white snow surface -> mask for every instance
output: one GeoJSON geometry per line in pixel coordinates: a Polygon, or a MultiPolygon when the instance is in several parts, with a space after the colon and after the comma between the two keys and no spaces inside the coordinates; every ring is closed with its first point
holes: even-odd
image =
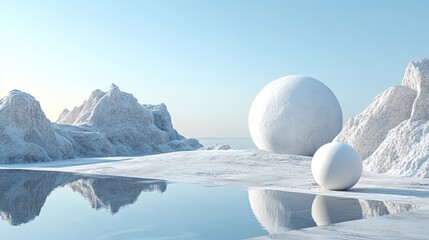
{"type": "Polygon", "coordinates": [[[40,162],[77,157],[125,156],[161,153],[184,150],[192,150],[202,147],[196,139],[186,139],[177,133],[172,124],[170,115],[165,105],[140,105],[133,95],[120,91],[116,85],[112,85],[108,93],[100,90],[95,90],[88,99],[80,107],[75,107],[72,111],[64,110],[58,119],[58,123],[51,123],[46,117],[40,107],[39,103],[30,95],[17,90],[11,91],[9,95],[0,100],[0,163],[40,162]]]}
{"type": "Polygon", "coordinates": [[[386,90],[375,98],[373,102],[361,113],[349,120],[345,125],[334,141],[346,143],[352,146],[362,155],[364,168],[366,170],[400,176],[417,177],[429,177],[429,58],[411,62],[406,68],[404,77],[400,86],[393,86],[386,90]]]}
{"type": "MultiPolygon", "coordinates": [[[[300,156],[269,153],[258,150],[214,150],[210,151],[188,151],[144,156],[133,158],[108,158],[65,160],[42,163],[3,165],[0,168],[21,168],[37,170],[47,170],[134,177],[215,185],[229,185],[240,186],[249,188],[249,202],[258,221],[272,234],[255,238],[260,239],[383,239],[427,239],[429,232],[427,225],[429,221],[429,179],[398,177],[364,171],[361,179],[350,191],[330,191],[321,189],[315,182],[311,175],[311,158],[300,156]],[[324,226],[284,232],[288,217],[288,208],[296,206],[282,205],[283,194],[278,196],[271,193],[269,189],[316,194],[320,196],[336,196],[356,198],[361,199],[357,202],[362,208],[362,214],[366,216],[378,216],[380,212],[387,211],[392,214],[374,218],[345,222],[324,226]],[[407,203],[413,205],[408,212],[396,214],[404,207],[395,203],[407,203]],[[378,200],[384,202],[372,207],[367,200],[378,200]]],[[[322,214],[318,214],[317,219],[322,222],[326,220],[322,214]]],[[[311,199],[302,202],[302,204],[311,204],[311,199]]]]}

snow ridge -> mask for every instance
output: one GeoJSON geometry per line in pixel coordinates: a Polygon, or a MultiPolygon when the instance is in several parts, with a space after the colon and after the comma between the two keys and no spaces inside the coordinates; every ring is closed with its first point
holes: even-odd
{"type": "Polygon", "coordinates": [[[40,162],[77,157],[95,157],[118,156],[141,155],[186,150],[194,150],[203,146],[196,139],[186,139],[174,130],[167,108],[164,104],[156,105],[140,105],[135,97],[131,94],[120,91],[113,83],[110,89],[107,93],[96,89],[83,104],[70,111],[66,109],[61,114],[56,123],[51,123],[40,108],[40,104],[29,94],[16,90],[11,91],[8,96],[0,100],[0,163],[40,162]]]}
{"type": "Polygon", "coordinates": [[[353,146],[362,156],[364,160],[363,164],[365,170],[389,174],[398,176],[419,177],[429,177],[429,63],[429,58],[408,63],[401,85],[391,87],[376,97],[374,100],[363,112],[352,118],[346,123],[343,129],[333,141],[343,142],[353,146]]]}

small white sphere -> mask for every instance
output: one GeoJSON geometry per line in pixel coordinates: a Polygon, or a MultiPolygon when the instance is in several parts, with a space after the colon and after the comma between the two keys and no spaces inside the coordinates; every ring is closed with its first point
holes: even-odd
{"type": "Polygon", "coordinates": [[[321,82],[313,78],[304,76],[293,75],[284,77],[273,81],[264,87],[255,98],[250,109],[248,121],[250,134],[255,144],[259,149],[277,153],[303,155],[312,156],[317,149],[324,144],[331,141],[341,130],[343,122],[341,107],[337,99],[331,90],[321,82]]]}
{"type": "Polygon", "coordinates": [[[332,142],[324,145],[317,150],[312,160],[311,167],[312,173],[315,180],[323,188],[331,190],[346,190],[354,186],[360,179],[362,172],[362,162],[360,154],[350,146],[346,144],[336,142],[332,142]]]}

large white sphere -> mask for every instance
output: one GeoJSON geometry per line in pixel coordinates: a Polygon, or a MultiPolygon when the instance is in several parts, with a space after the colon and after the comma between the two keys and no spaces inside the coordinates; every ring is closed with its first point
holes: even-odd
{"type": "Polygon", "coordinates": [[[255,144],[259,149],[277,153],[291,154],[312,156],[317,149],[324,144],[331,141],[341,130],[343,122],[341,107],[337,99],[331,90],[321,82],[313,78],[304,76],[293,75],[284,77],[276,80],[265,86],[258,94],[254,100],[250,109],[248,123],[251,136],[255,144]]]}
{"type": "Polygon", "coordinates": [[[350,146],[346,144],[336,142],[332,142],[324,145],[316,151],[312,159],[311,168],[313,176],[317,183],[323,188],[331,190],[346,190],[354,186],[360,179],[362,172],[362,162],[360,154],[350,146]]]}

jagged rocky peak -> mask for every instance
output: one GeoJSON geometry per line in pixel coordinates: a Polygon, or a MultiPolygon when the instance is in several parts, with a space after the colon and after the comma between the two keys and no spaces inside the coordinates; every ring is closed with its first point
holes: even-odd
{"type": "MultiPolygon", "coordinates": [[[[56,122],[58,123],[71,124],[84,124],[89,123],[89,119],[92,112],[102,97],[106,95],[106,92],[104,92],[98,89],[95,89],[91,94],[89,98],[83,102],[80,106],[76,107],[75,106],[71,112],[67,109],[66,109],[61,113],[56,122]]],[[[113,88],[117,88],[117,86],[112,84],[111,88],[111,92],[113,88]]]]}
{"type": "Polygon", "coordinates": [[[118,87],[112,84],[110,91],[105,94],[98,102],[92,110],[92,112],[86,122],[99,127],[112,127],[126,124],[144,128],[153,125],[153,117],[151,113],[146,110],[139,104],[137,99],[131,94],[120,91],[118,87]]]}
{"type": "Polygon", "coordinates": [[[429,177],[429,58],[408,63],[401,85],[392,87],[386,90],[375,98],[373,102],[361,113],[349,120],[345,125],[343,129],[333,141],[343,142],[351,145],[363,156],[364,170],[386,173],[394,175],[406,176],[429,177]]]}
{"type": "Polygon", "coordinates": [[[11,163],[34,162],[49,161],[55,159],[73,158],[74,156],[72,145],[70,141],[58,133],[51,123],[46,117],[42,110],[38,101],[32,96],[24,92],[17,90],[13,90],[4,98],[0,100],[0,133],[0,163],[11,163]]]}
{"type": "Polygon", "coordinates": [[[59,116],[57,120],[57,122],[65,121],[65,119],[64,119],[66,115],[68,115],[70,112],[70,110],[66,109],[64,109],[59,116]]]}
{"type": "Polygon", "coordinates": [[[138,102],[138,100],[131,94],[122,91],[114,84],[112,84],[108,92],[103,92],[97,89],[90,96],[88,100],[84,101],[84,103],[78,107],[76,107],[70,112],[60,115],[57,122],[65,124],[88,124],[100,127],[109,127],[121,125],[125,122],[133,122],[141,127],[149,125],[153,122],[151,114],[143,109],[138,102]]]}
{"type": "Polygon", "coordinates": [[[85,124],[90,115],[93,108],[95,108],[95,107],[98,102],[106,93],[98,89],[95,89],[91,94],[88,100],[85,100],[82,105],[78,107],[74,107],[72,111],[65,109],[63,111],[58,118],[56,122],[58,123],[71,124],[85,124]]]}

